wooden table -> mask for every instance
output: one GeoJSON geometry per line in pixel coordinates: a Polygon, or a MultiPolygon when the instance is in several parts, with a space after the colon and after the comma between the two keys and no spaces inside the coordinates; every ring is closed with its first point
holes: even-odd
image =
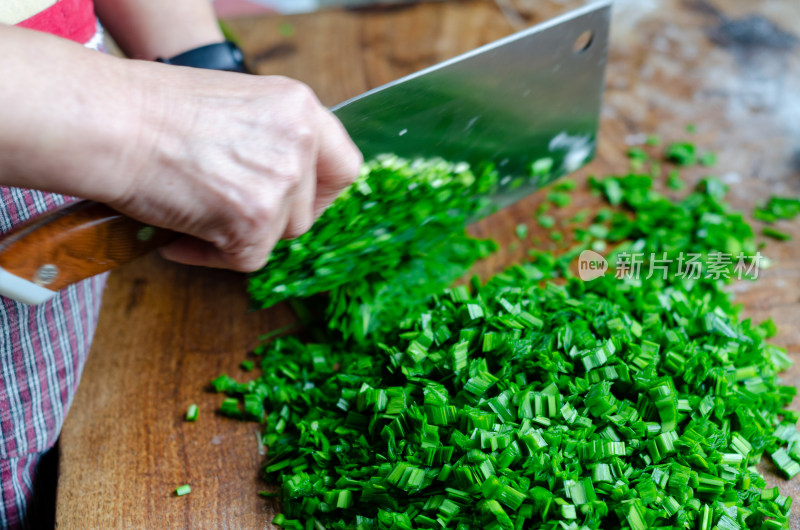
{"type": "MultiPolygon", "coordinates": [[[[223,372],[246,379],[238,366],[261,334],[294,321],[286,305],[255,313],[247,313],[243,277],[234,274],[181,267],[152,256],[111,275],[96,340],[77,396],[61,436],[57,518],[59,529],[110,528],[267,528],[277,506],[255,494],[267,486],[259,481],[258,425],[227,420],[213,413],[221,397],[207,392],[208,380],[223,372]],[[182,422],[183,413],[191,402],[201,406],[197,423],[182,422]],[[192,485],[192,494],[176,499],[173,489],[186,482],[192,485]]],[[[717,0],[718,12],[706,2],[669,0],[618,0],[615,10],[612,45],[598,159],[579,175],[626,171],[625,145],[642,133],[658,133],[669,139],[686,138],[685,124],[698,124],[692,140],[721,154],[715,171],[732,187],[731,200],[745,211],[772,193],[800,195],[800,52],[779,48],[792,40],[776,38],[774,32],[751,35],[756,42],[735,42],[723,22],[757,13],[800,35],[800,3],[787,1],[717,0]]],[[[531,25],[583,2],[575,1],[516,0],[519,19],[505,17],[493,1],[433,3],[402,9],[351,12],[333,11],[294,17],[274,17],[232,21],[247,54],[260,73],[289,75],[309,83],[329,105],[507,34],[514,30],[511,20],[531,25]],[[293,26],[293,36],[281,36],[281,23],[293,26]]],[[[775,264],[754,284],[733,286],[748,315],[760,320],[772,315],[782,331],[775,341],[796,355],[800,350],[800,245],[770,243],[765,250],[775,264]]],[[[494,237],[503,244],[503,250],[476,269],[486,276],[525,256],[525,245],[508,246],[518,222],[531,222],[531,213],[543,197],[535,195],[472,228],[475,234],[494,237]]],[[[800,501],[800,481],[773,480],[800,501]]],[[[598,203],[587,193],[576,197],[574,209],[598,203]]],[[[778,225],[800,238],[799,222],[778,225]]],[[[792,384],[800,383],[800,366],[785,376],[792,384]]]]}

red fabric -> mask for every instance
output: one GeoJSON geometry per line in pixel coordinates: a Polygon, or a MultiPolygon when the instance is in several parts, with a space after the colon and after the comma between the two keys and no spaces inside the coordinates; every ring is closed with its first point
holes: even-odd
{"type": "Polygon", "coordinates": [[[61,37],[83,44],[89,41],[94,35],[96,31],[96,19],[92,0],[60,0],[52,6],[24,21],[20,22],[17,26],[49,33],[61,37]]]}

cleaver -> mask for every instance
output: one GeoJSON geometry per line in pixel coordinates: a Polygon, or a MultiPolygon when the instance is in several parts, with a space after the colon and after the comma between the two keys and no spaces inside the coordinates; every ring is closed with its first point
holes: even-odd
{"type": "MultiPolygon", "coordinates": [[[[332,109],[367,159],[386,152],[406,158],[437,158],[473,164],[492,162],[501,174],[501,186],[489,197],[495,210],[513,203],[560,176],[575,171],[594,157],[608,49],[611,0],[601,0],[377,88],[342,103],[332,109]],[[552,164],[546,178],[531,178],[531,160],[549,159],[552,164]],[[526,176],[524,185],[504,186],[520,176],[526,176]]],[[[122,265],[175,239],[177,233],[140,223],[98,202],[79,201],[36,217],[0,237],[0,294],[27,304],[41,304],[69,285],[122,265]]]]}

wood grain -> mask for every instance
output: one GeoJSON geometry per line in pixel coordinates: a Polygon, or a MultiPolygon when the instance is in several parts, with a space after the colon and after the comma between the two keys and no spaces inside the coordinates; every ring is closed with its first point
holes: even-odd
{"type": "MultiPolygon", "coordinates": [[[[255,494],[266,486],[256,479],[261,460],[253,433],[259,426],[227,420],[212,413],[221,398],[204,390],[209,379],[223,372],[246,379],[237,367],[260,334],[294,321],[286,306],[247,314],[242,276],[181,267],[150,257],[112,274],[95,344],[77,397],[62,434],[57,519],[59,528],[267,528],[276,507],[255,494]],[[201,412],[197,423],[182,422],[181,415],[190,403],[199,403],[201,412]],[[175,486],[191,483],[193,492],[182,499],[172,496],[175,486]]],[[[692,140],[720,154],[718,167],[686,173],[689,181],[713,171],[731,185],[731,201],[745,211],[773,193],[800,195],[800,175],[796,153],[800,119],[800,54],[759,45],[718,45],[708,36],[730,18],[760,13],[797,35],[800,31],[800,6],[796,2],[733,0],[716,2],[717,13],[704,2],[618,0],[616,7],[598,158],[576,178],[626,171],[625,145],[643,133],[659,133],[666,139],[686,138],[685,124],[698,124],[692,140]]],[[[289,75],[309,83],[329,106],[363,91],[512,32],[512,27],[492,0],[425,4],[403,9],[358,12],[328,11],[310,15],[239,20],[232,24],[241,37],[244,50],[259,73],[289,75]],[[293,37],[281,36],[280,24],[292,24],[293,37]]],[[[747,316],[760,320],[772,315],[782,331],[774,341],[787,347],[795,359],[800,351],[800,245],[769,243],[764,251],[774,262],[755,283],[731,285],[747,316]]],[[[475,270],[485,276],[526,257],[526,247],[513,236],[517,223],[528,222],[543,246],[556,246],[532,223],[532,215],[543,196],[539,193],[472,227],[473,234],[497,238],[503,249],[475,270]]],[[[584,2],[521,0],[514,2],[526,23],[535,23],[584,2]]],[[[598,198],[576,193],[572,207],[555,212],[564,220],[580,207],[598,207],[598,198]]],[[[800,500],[800,480],[788,482],[769,476],[782,490],[800,500]]],[[[777,227],[800,238],[798,223],[782,222],[777,227]]],[[[785,374],[789,384],[800,385],[800,366],[785,374]]],[[[800,528],[796,513],[791,527],[800,528]]]]}
{"type": "Polygon", "coordinates": [[[0,238],[0,267],[13,275],[49,289],[55,292],[79,281],[126,264],[175,239],[179,234],[163,229],[149,226],[125,216],[105,205],[90,201],[79,201],[51,211],[19,225],[0,238]],[[43,277],[42,269],[50,265],[52,277],[43,277]]]}

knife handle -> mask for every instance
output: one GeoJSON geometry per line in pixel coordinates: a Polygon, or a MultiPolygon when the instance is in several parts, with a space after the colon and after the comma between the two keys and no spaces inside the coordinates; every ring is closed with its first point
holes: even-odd
{"type": "Polygon", "coordinates": [[[175,239],[179,234],[169,230],[153,227],[134,220],[102,204],[91,201],[78,201],[48,212],[22,223],[0,238],[0,293],[26,303],[40,303],[68,285],[123,265],[175,239]]]}

